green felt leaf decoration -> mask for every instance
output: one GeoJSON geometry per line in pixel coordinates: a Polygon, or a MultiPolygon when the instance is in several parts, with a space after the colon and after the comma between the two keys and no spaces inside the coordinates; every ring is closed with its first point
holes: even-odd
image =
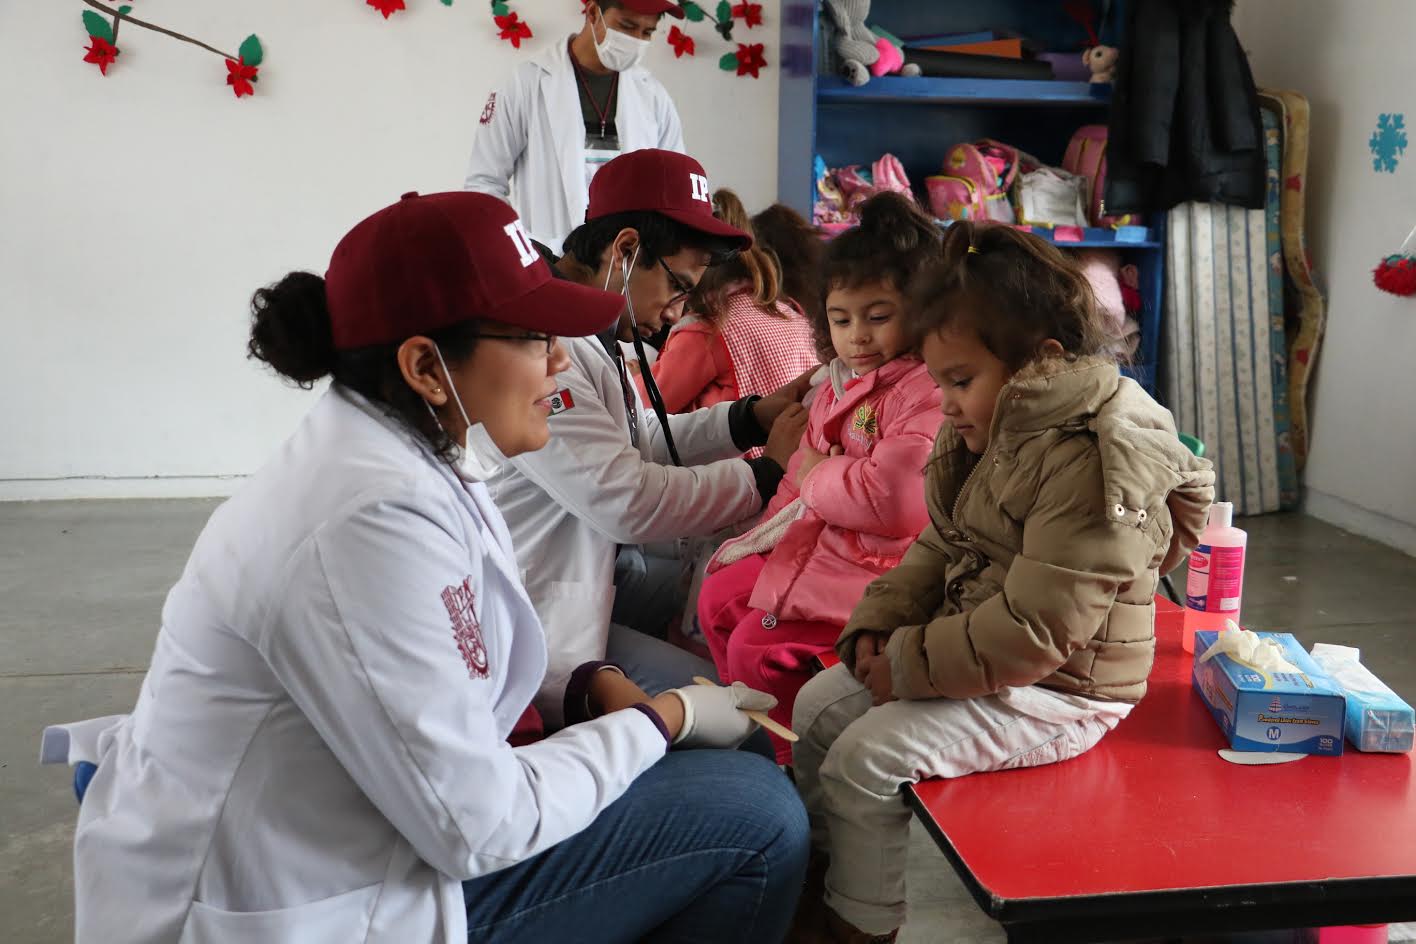
{"type": "Polygon", "coordinates": [[[453,0],[440,0],[444,5],[449,7],[453,5],[453,0]]]}
{"type": "Polygon", "coordinates": [[[720,0],[717,7],[716,13],[716,17],[719,22],[732,21],[731,5],[729,0],[720,0]]]}
{"type": "Polygon", "coordinates": [[[492,7],[493,16],[505,16],[509,14],[509,9],[505,3],[501,2],[493,2],[492,7]]]}
{"type": "Polygon", "coordinates": [[[706,15],[702,7],[690,0],[687,0],[681,4],[687,20],[691,22],[700,22],[704,20],[706,15]]]}
{"type": "Polygon", "coordinates": [[[736,53],[729,53],[722,56],[719,60],[718,65],[720,70],[729,71],[735,71],[738,67],[738,59],[736,53]]]}
{"type": "Polygon", "coordinates": [[[103,16],[93,11],[86,10],[81,14],[86,29],[89,35],[103,39],[110,43],[114,41],[114,36],[111,25],[103,16]]]}
{"type": "Polygon", "coordinates": [[[124,5],[118,7],[118,14],[126,16],[132,9],[131,5],[124,5]]]}
{"type": "Polygon", "coordinates": [[[243,41],[238,49],[238,53],[241,59],[246,65],[258,66],[262,63],[264,54],[262,44],[256,35],[252,34],[243,41]]]}

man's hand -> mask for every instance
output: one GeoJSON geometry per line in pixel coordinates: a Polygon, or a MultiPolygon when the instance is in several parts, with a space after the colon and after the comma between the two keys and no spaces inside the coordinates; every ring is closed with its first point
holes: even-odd
{"type": "Polygon", "coordinates": [[[879,706],[891,701],[897,700],[893,693],[891,666],[889,655],[882,647],[881,651],[871,659],[864,684],[871,692],[873,706],[879,706]]]}
{"type": "Polygon", "coordinates": [[[855,643],[854,664],[853,674],[857,681],[865,684],[872,661],[884,650],[887,639],[886,634],[870,631],[858,633],[855,643]]]}
{"type": "Polygon", "coordinates": [[[761,398],[753,405],[754,415],[761,428],[770,434],[778,417],[792,404],[799,404],[811,388],[811,379],[820,368],[816,367],[810,369],[771,395],[761,398]]]}
{"type": "Polygon", "coordinates": [[[796,482],[799,488],[812,470],[821,462],[828,458],[843,455],[844,451],[840,445],[831,445],[829,453],[822,453],[803,441],[799,448],[803,454],[803,461],[799,464],[796,478],[796,482]]]}
{"type": "MultiPolygon", "coordinates": [[[[763,452],[765,456],[775,461],[783,470],[787,468],[792,456],[800,445],[807,425],[808,413],[800,404],[789,404],[776,419],[763,452]]],[[[757,401],[759,405],[765,401],[757,401]]]]}

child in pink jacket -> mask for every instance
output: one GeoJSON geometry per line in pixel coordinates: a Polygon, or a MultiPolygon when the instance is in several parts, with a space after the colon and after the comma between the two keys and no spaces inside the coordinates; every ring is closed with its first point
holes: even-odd
{"type": "MultiPolygon", "coordinates": [[[[938,254],[939,232],[933,222],[896,194],[874,197],[862,207],[861,225],[837,238],[828,248],[824,272],[826,306],[817,331],[836,353],[823,382],[813,391],[807,431],[758,527],[724,545],[710,563],[698,602],[699,623],[724,683],[740,680],[778,697],[772,717],[788,724],[796,693],[810,676],[812,658],[832,648],[867,585],[896,564],[927,524],[923,471],[942,420],[940,391],[907,341],[903,310],[910,277],[938,254]]],[[[778,762],[790,763],[789,745],[778,742],[778,762]]]]}

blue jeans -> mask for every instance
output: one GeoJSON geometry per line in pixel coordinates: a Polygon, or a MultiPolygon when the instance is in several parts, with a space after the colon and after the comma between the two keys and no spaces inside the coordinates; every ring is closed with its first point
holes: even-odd
{"type": "Polygon", "coordinates": [[[808,819],[792,784],[773,764],[749,752],[703,750],[671,753],[640,777],[586,829],[535,857],[504,870],[463,883],[470,942],[526,942],[606,944],[641,941],[716,944],[778,944],[787,931],[802,887],[809,846],[808,819]]]}

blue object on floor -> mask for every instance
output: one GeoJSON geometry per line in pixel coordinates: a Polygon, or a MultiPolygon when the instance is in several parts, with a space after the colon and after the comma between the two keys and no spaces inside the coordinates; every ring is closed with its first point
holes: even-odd
{"type": "Polygon", "coordinates": [[[77,801],[81,804],[84,796],[93,777],[97,770],[97,765],[86,761],[80,761],[75,765],[73,785],[77,801]]]}

